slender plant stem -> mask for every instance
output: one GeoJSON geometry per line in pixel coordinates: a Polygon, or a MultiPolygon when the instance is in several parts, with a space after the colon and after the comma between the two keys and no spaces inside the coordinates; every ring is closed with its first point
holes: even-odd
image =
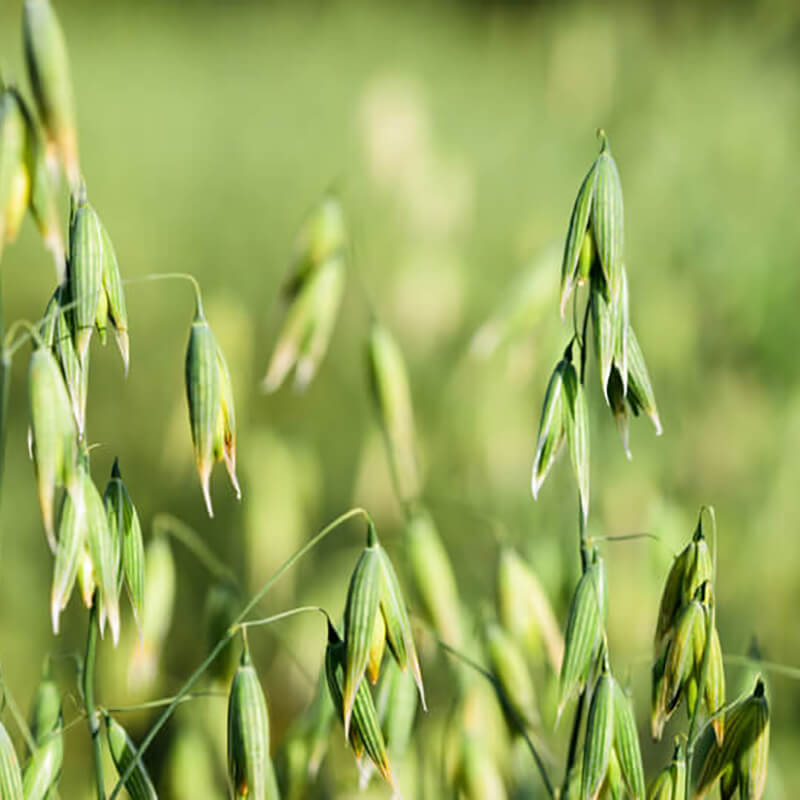
{"type": "Polygon", "coordinates": [[[96,790],[98,800],[105,800],[105,788],[102,764],[102,753],[100,737],[100,722],[94,699],[96,654],[98,633],[97,614],[99,599],[96,590],[90,611],[86,650],[82,676],[82,688],[86,713],[88,718],[90,735],[92,740],[96,790]]]}
{"type": "Polygon", "coordinates": [[[161,533],[171,536],[185,546],[202,564],[214,577],[229,583],[238,588],[238,581],[233,571],[216,556],[201,538],[197,532],[179,518],[167,513],[159,513],[154,518],[152,524],[154,534],[161,533]]]}
{"type": "Polygon", "coordinates": [[[165,280],[184,280],[191,283],[193,287],[198,311],[201,315],[203,314],[202,293],[199,283],[195,277],[189,273],[173,272],[166,272],[164,273],[156,273],[130,278],[123,280],[124,284],[133,283],[158,281],[165,280]]]}
{"type": "Polygon", "coordinates": [[[295,608],[264,618],[252,620],[247,620],[231,626],[233,633],[240,629],[245,630],[251,627],[268,625],[274,622],[294,616],[299,614],[311,612],[318,612],[324,615],[326,620],[330,622],[330,617],[324,609],[318,606],[303,606],[295,608]]]}
{"type": "Polygon", "coordinates": [[[121,775],[108,800],[114,800],[118,795],[124,783],[131,775],[155,737],[170,717],[178,705],[190,691],[206,670],[237,632],[239,624],[243,622],[251,611],[256,607],[279,579],[303,557],[333,531],[346,521],[357,516],[362,516],[369,520],[369,515],[363,508],[357,507],[343,513],[326,526],[307,543],[288,558],[249,601],[220,640],[216,643],[202,663],[194,670],[182,687],[153,725],[143,740],[131,762],[121,775]]]}
{"type": "Polygon", "coordinates": [[[560,796],[561,800],[566,800],[569,796],[569,790],[571,774],[574,767],[577,755],[577,748],[581,723],[586,699],[586,688],[584,687],[579,694],[569,742],[565,771],[560,796]]]}
{"type": "Polygon", "coordinates": [[[463,663],[485,678],[492,686],[504,711],[524,740],[533,757],[548,795],[551,799],[555,800],[556,794],[543,761],[528,733],[524,722],[516,712],[494,674],[487,670],[467,656],[441,640],[437,636],[437,642],[443,650],[463,663]]]}

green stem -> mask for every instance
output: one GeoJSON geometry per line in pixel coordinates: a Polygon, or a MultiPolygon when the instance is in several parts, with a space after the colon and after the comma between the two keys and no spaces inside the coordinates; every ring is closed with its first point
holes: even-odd
{"type": "Polygon", "coordinates": [[[230,583],[233,587],[238,588],[238,581],[233,571],[218,558],[206,544],[195,530],[178,518],[168,513],[159,513],[154,517],[152,525],[154,534],[160,533],[171,536],[185,546],[215,578],[230,583]]]}
{"type": "Polygon", "coordinates": [[[167,272],[165,273],[156,273],[124,279],[122,283],[129,284],[127,283],[150,282],[164,280],[184,280],[191,283],[194,290],[198,314],[203,317],[203,309],[201,289],[199,283],[195,277],[189,273],[173,272],[167,272]]]}
{"type": "Polygon", "coordinates": [[[98,635],[97,610],[99,602],[98,592],[95,591],[89,617],[89,626],[82,678],[82,689],[92,742],[97,796],[98,800],[105,800],[104,780],[102,765],[102,753],[100,737],[100,726],[99,715],[95,706],[94,691],[97,641],[98,635]]]}
{"type": "Polygon", "coordinates": [[[118,795],[122,787],[133,772],[155,737],[170,717],[178,705],[236,633],[237,627],[260,602],[278,580],[305,555],[345,521],[360,515],[369,520],[369,514],[361,507],[351,509],[339,516],[326,526],[306,544],[289,557],[250,600],[226,632],[203,661],[194,671],[146,735],[131,762],[121,775],[108,800],[114,800],[118,795]]]}
{"type": "Polygon", "coordinates": [[[495,675],[465,655],[436,637],[439,645],[445,652],[454,657],[484,677],[492,686],[504,711],[517,730],[521,734],[533,757],[548,795],[551,799],[555,800],[556,795],[543,761],[528,733],[524,722],[516,712],[495,675]]]}

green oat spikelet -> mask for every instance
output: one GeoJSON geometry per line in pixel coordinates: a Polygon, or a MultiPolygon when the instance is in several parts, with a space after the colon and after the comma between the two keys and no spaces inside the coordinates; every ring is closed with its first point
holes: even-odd
{"type": "Polygon", "coordinates": [[[574,475],[578,486],[584,522],[588,519],[590,490],[589,417],[584,388],[578,377],[577,369],[570,362],[564,372],[565,423],[569,453],[574,475]]]}
{"type": "MultiPolygon", "coordinates": [[[[359,762],[365,752],[385,780],[394,788],[394,783],[387,749],[372,697],[366,683],[361,681],[355,697],[351,717],[351,725],[347,737],[359,762]]],[[[347,647],[329,620],[328,627],[328,641],[325,657],[325,671],[328,688],[333,704],[340,718],[344,723],[344,711],[342,690],[347,647]]]]}
{"type": "Polygon", "coordinates": [[[245,641],[239,666],[233,679],[228,700],[228,774],[234,798],[238,800],[278,800],[279,796],[276,779],[270,756],[270,739],[267,703],[245,641]]]}
{"type": "Polygon", "coordinates": [[[66,493],[62,501],[59,517],[58,534],[58,542],[55,556],[53,580],[51,592],[51,618],[54,635],[59,633],[61,611],[65,608],[70,598],[84,555],[86,544],[86,536],[85,513],[83,503],[76,503],[71,494],[66,493]]]}
{"type": "Polygon", "coordinates": [[[23,772],[23,792],[25,800],[45,800],[56,786],[60,777],[63,760],[64,744],[61,729],[61,720],[59,720],[57,730],[51,733],[40,746],[38,746],[27,763],[23,772]]]}
{"type": "Polygon", "coordinates": [[[768,760],[770,723],[769,718],[769,708],[763,680],[758,675],[750,695],[736,702],[725,714],[724,738],[721,744],[710,734],[705,734],[710,745],[701,764],[695,782],[697,795],[702,797],[712,789],[717,779],[721,779],[722,796],[730,799],[738,786],[740,797],[744,800],[759,800],[763,795],[766,783],[768,760]]]}
{"type": "Polygon", "coordinates": [[[568,366],[567,362],[563,359],[557,365],[549,381],[542,409],[538,431],[536,452],[533,463],[531,485],[533,497],[537,499],[539,491],[566,439],[566,426],[565,422],[566,408],[565,376],[568,366]]]}
{"type": "Polygon", "coordinates": [[[73,500],[79,505],[77,485],[77,435],[68,393],[58,363],[48,347],[40,346],[33,351],[29,364],[28,378],[32,452],[36,470],[39,498],[46,534],[52,551],[56,550],[53,507],[55,491],[58,486],[65,486],[73,496],[73,500]]]}
{"type": "Polygon", "coordinates": [[[671,762],[658,773],[651,783],[647,795],[647,800],[685,800],[686,766],[683,745],[677,737],[671,762]]]}
{"type": "Polygon", "coordinates": [[[581,800],[596,800],[607,771],[614,737],[614,687],[615,681],[605,665],[594,686],[587,718],[581,778],[581,800]]]}
{"type": "Polygon", "coordinates": [[[26,163],[30,183],[29,208],[45,245],[54,260],[57,283],[62,283],[66,276],[66,253],[55,186],[47,164],[46,146],[41,131],[33,114],[22,96],[16,91],[17,100],[24,115],[26,127],[26,163]]]}
{"type": "Polygon", "coordinates": [[[633,800],[645,800],[645,782],[644,771],[636,723],[630,698],[618,682],[614,681],[613,687],[614,749],[618,762],[621,775],[633,800]]]}
{"type": "Polygon", "coordinates": [[[382,673],[375,700],[376,709],[388,751],[392,757],[400,758],[405,754],[411,741],[414,723],[419,703],[417,688],[413,679],[408,673],[404,673],[393,660],[390,660],[382,673]]]}
{"type": "Polygon", "coordinates": [[[236,495],[240,500],[241,494],[235,472],[235,417],[230,376],[223,356],[204,314],[202,303],[198,300],[194,319],[192,323],[185,361],[185,379],[191,431],[196,463],[200,479],[204,500],[209,516],[213,518],[213,508],[210,495],[210,478],[215,460],[224,460],[236,495]]]}
{"type": "Polygon", "coordinates": [[[578,582],[570,607],[566,631],[564,655],[560,677],[558,716],[562,713],[565,706],[570,697],[585,684],[598,646],[601,642],[605,613],[603,566],[600,559],[597,555],[595,560],[583,574],[578,582]]]}
{"type": "Polygon", "coordinates": [[[76,191],[80,180],[76,118],[66,42],[61,26],[49,0],[25,0],[23,16],[23,34],[27,67],[38,111],[46,133],[48,147],[52,160],[57,153],[63,164],[72,192],[76,191]]]}
{"type": "Polygon", "coordinates": [[[346,657],[343,687],[343,718],[346,734],[350,731],[350,718],[365,671],[369,663],[371,651],[376,651],[375,628],[383,629],[386,643],[399,667],[404,671],[409,668],[418,688],[423,707],[425,702],[421,672],[410,623],[398,579],[387,553],[380,544],[374,525],[370,520],[367,526],[367,545],[360,557],[350,581],[345,612],[345,643],[346,657]]]}
{"type": "Polygon", "coordinates": [[[42,746],[50,735],[58,730],[60,736],[61,716],[61,694],[57,684],[52,676],[50,659],[48,659],[43,670],[42,678],[35,692],[31,712],[30,729],[34,740],[38,746],[42,746]]]}
{"type": "Polygon", "coordinates": [[[100,302],[105,299],[103,284],[103,240],[100,220],[87,199],[85,185],[81,184],[77,194],[72,197],[74,205],[70,227],[68,271],[69,299],[74,306],[71,313],[75,345],[81,363],[85,364],[91,338],[102,309],[108,306],[100,302]]]}
{"type": "Polygon", "coordinates": [[[131,605],[137,627],[141,629],[144,601],[145,563],[143,537],[138,514],[122,478],[118,458],[115,458],[110,479],[106,487],[103,498],[109,527],[116,554],[114,559],[120,582],[124,582],[131,605]]]}
{"type": "Polygon", "coordinates": [[[18,759],[9,735],[4,725],[0,721],[0,796],[5,800],[23,800],[24,796],[23,791],[22,777],[18,759]]]}
{"type": "Polygon", "coordinates": [[[621,185],[616,164],[610,152],[605,132],[598,131],[601,141],[601,151],[583,181],[572,210],[562,263],[560,309],[562,318],[574,289],[595,272],[601,277],[605,295],[608,300],[618,297],[622,280],[624,235],[624,212],[621,185]]]}
{"type": "MultiPolygon", "coordinates": [[[[106,713],[105,717],[108,745],[117,773],[121,777],[136,757],[137,748],[125,730],[110,714],[106,713]]],[[[158,795],[146,769],[140,759],[125,782],[125,788],[131,800],[157,800],[158,795]]]]}

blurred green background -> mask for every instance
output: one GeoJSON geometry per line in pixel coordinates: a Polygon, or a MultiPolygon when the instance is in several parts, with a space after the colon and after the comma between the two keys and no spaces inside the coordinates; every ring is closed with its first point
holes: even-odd
{"type": "MultiPolygon", "coordinates": [[[[595,127],[605,127],[623,179],[632,318],[651,370],[665,431],[659,440],[646,420],[633,423],[630,463],[592,379],[592,534],[656,533],[662,540],[608,544],[611,650],[617,673],[631,676],[645,734],[651,640],[660,590],[671,556],[690,536],[700,504],[713,503],[719,519],[719,625],[724,651],[742,655],[755,634],[767,659],[799,667],[800,386],[799,307],[800,13],[790,2],[694,4],[292,2],[288,3],[54,2],[68,37],[79,117],[82,166],[93,202],[111,233],[126,277],[181,270],[197,276],[236,385],[243,501],[237,505],[220,466],[214,475],[215,520],[206,518],[193,465],[183,386],[183,357],[194,306],[188,284],[129,283],[133,366],[126,381],[113,348],[94,350],[88,417],[95,480],[102,487],[116,455],[148,533],[153,514],[166,510],[192,524],[251,594],[290,552],[336,515],[358,502],[372,511],[390,551],[400,538],[400,516],[368,394],[363,349],[370,304],[396,334],[409,363],[430,505],[453,557],[462,593],[475,610],[492,600],[498,536],[530,556],[562,620],[578,570],[574,490],[566,459],[559,462],[536,504],[529,495],[529,475],[541,402],[549,374],[571,331],[557,316],[557,265],[574,195],[597,150],[595,127]],[[308,392],[263,396],[258,389],[283,314],[278,294],[297,228],[323,192],[335,184],[351,223],[355,261],[328,358],[308,392]],[[470,351],[471,338],[525,274],[538,269],[553,273],[552,303],[533,309],[488,358],[470,351]]],[[[50,633],[48,607],[52,563],[42,531],[26,443],[26,354],[14,361],[0,548],[0,662],[3,680],[26,708],[45,654],[81,651],[87,615],[74,597],[59,638],[50,633]]],[[[305,618],[252,636],[271,707],[274,744],[309,700],[324,647],[320,620],[305,618]]],[[[174,621],[148,698],[171,693],[207,651],[202,612],[211,580],[191,554],[176,542],[177,589],[174,621]]],[[[339,613],[362,538],[360,527],[340,531],[280,583],[264,608],[275,610],[312,601],[339,613]]],[[[6,319],[39,317],[53,287],[53,269],[29,221],[2,262],[6,319]]],[[[797,682],[771,673],[773,722],[770,798],[793,797],[800,786],[800,692],[797,682]]],[[[144,698],[127,680],[134,628],[115,654],[102,645],[99,702],[116,707],[144,698]]],[[[225,700],[214,697],[190,703],[158,739],[147,760],[165,787],[182,719],[209,714],[223,737],[225,700]]],[[[0,4],[0,65],[27,90],[20,44],[21,1],[0,4]]],[[[88,743],[83,725],[69,731],[61,797],[89,796],[88,743]]],[[[434,649],[422,652],[434,710],[453,702],[440,657],[434,649]]],[[[58,661],[59,680],[76,698],[64,706],[67,720],[77,714],[74,663],[58,661]]],[[[667,742],[645,750],[649,777],[669,755],[667,742]]],[[[153,717],[151,712],[125,717],[132,734],[140,737],[153,717]]],[[[344,787],[356,783],[351,758],[336,750],[344,787]]],[[[727,680],[735,689],[742,670],[731,665],[727,680]]]]}

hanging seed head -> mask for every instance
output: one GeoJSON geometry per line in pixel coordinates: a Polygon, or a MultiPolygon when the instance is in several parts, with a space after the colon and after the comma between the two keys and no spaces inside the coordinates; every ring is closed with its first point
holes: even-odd
{"type": "Polygon", "coordinates": [[[23,792],[22,777],[18,759],[11,740],[5,726],[0,721],[0,796],[5,800],[23,800],[24,796],[23,792]]]}
{"type": "Polygon", "coordinates": [[[59,284],[65,280],[66,253],[61,227],[61,221],[55,186],[47,164],[46,146],[40,128],[25,100],[17,91],[13,89],[24,117],[26,129],[26,168],[30,183],[29,207],[45,245],[53,257],[56,273],[56,279],[59,284]]]}
{"type": "Polygon", "coordinates": [[[266,699],[245,643],[240,663],[231,686],[228,705],[228,772],[235,799],[240,800],[247,798],[260,798],[264,800],[278,800],[278,790],[270,755],[269,723],[266,699]]]}
{"type": "Polygon", "coordinates": [[[410,515],[406,529],[406,549],[411,576],[423,610],[439,637],[453,647],[460,648],[463,641],[462,634],[461,605],[454,570],[444,544],[429,513],[425,509],[417,508],[410,515]]]}
{"type": "Polygon", "coordinates": [[[108,619],[114,645],[118,644],[120,625],[119,602],[119,549],[110,530],[108,518],[103,501],[91,477],[86,459],[82,458],[79,467],[79,477],[82,483],[85,510],[86,532],[86,542],[92,565],[92,575],[97,588],[100,616],[100,633],[104,632],[104,619],[108,619]]]}
{"type": "Polygon", "coordinates": [[[190,334],[185,363],[185,378],[191,430],[196,462],[207,511],[212,518],[213,510],[210,494],[210,477],[215,460],[224,460],[238,499],[240,494],[235,472],[236,443],[235,432],[235,417],[230,376],[224,359],[204,314],[202,305],[198,303],[190,334]]]}
{"type": "Polygon", "coordinates": [[[10,243],[15,240],[29,202],[30,192],[30,177],[27,165],[27,133],[24,112],[19,100],[19,96],[14,89],[3,89],[0,83],[0,254],[4,243],[10,243]]]}
{"type": "Polygon", "coordinates": [[[534,499],[538,497],[539,491],[566,439],[565,410],[566,406],[564,380],[568,365],[563,359],[557,365],[549,381],[540,418],[535,458],[533,464],[531,486],[534,499]]]}
{"type": "Polygon", "coordinates": [[[345,731],[349,733],[351,716],[358,690],[370,660],[371,653],[383,655],[377,639],[381,630],[395,660],[404,672],[409,666],[418,686],[423,706],[425,702],[420,669],[410,624],[398,580],[387,554],[380,544],[372,521],[368,525],[367,546],[361,555],[351,578],[344,617],[345,623],[346,665],[343,687],[343,708],[345,731]]]}
{"type": "Polygon", "coordinates": [[[614,728],[614,679],[605,668],[598,678],[593,691],[587,719],[583,756],[580,797],[587,800],[596,798],[606,775],[613,742],[614,728]]]}
{"type": "MultiPolygon", "coordinates": [[[[487,655],[492,672],[497,680],[504,696],[514,713],[529,727],[535,726],[540,721],[533,682],[524,656],[513,639],[494,621],[485,625],[484,636],[487,655]]],[[[514,728],[513,721],[510,727],[514,728]]]]}
{"type": "Polygon", "coordinates": [[[65,286],[57,288],[55,295],[56,301],[53,311],[54,327],[54,353],[59,363],[69,395],[76,426],[81,439],[85,436],[85,427],[88,387],[90,354],[88,350],[82,363],[75,348],[67,312],[63,307],[63,300],[67,295],[65,286]]]}
{"type": "Polygon", "coordinates": [[[503,626],[525,650],[530,658],[539,659],[543,647],[554,673],[560,673],[563,659],[564,640],[546,593],[538,578],[527,562],[522,559],[518,553],[509,547],[504,547],[500,552],[496,585],[498,615],[503,626]]]}
{"type": "Polygon", "coordinates": [[[751,694],[735,703],[725,714],[724,738],[721,744],[713,735],[704,730],[701,735],[707,745],[704,757],[700,762],[695,783],[697,795],[702,795],[711,789],[719,777],[724,797],[731,797],[738,785],[741,798],[752,798],[760,800],[765,789],[769,746],[769,710],[763,680],[758,676],[751,694]]]}
{"type": "Polygon", "coordinates": [[[651,784],[648,791],[647,800],[685,800],[686,767],[683,746],[680,740],[677,736],[671,763],[660,771],[651,784]]]}
{"type": "Polygon", "coordinates": [[[71,188],[75,191],[80,179],[76,122],[67,48],[62,29],[49,0],[25,0],[23,18],[23,31],[26,61],[30,79],[39,114],[45,129],[49,148],[60,156],[71,188]]]}
{"type": "Polygon", "coordinates": [[[613,713],[614,723],[613,748],[618,764],[620,775],[631,797],[635,800],[645,800],[645,778],[637,728],[631,700],[619,683],[614,680],[613,685],[613,713]]]}
{"type": "Polygon", "coordinates": [[[86,541],[85,507],[81,492],[79,502],[76,502],[72,494],[66,493],[62,501],[58,526],[58,541],[55,556],[53,580],[51,595],[51,616],[54,635],[59,633],[60,614],[69,601],[85,553],[86,541]]]}
{"type": "MultiPolygon", "coordinates": [[[[712,625],[711,630],[709,658],[703,700],[705,702],[708,713],[713,716],[723,709],[726,695],[724,665],[721,645],[716,627],[712,625]]],[[[722,715],[713,718],[711,723],[718,743],[722,744],[724,733],[724,716],[722,715]]],[[[700,667],[698,664],[698,682],[700,667]]],[[[706,608],[705,613],[709,613],[706,608]]]]}
{"type": "Polygon", "coordinates": [[[590,276],[602,281],[604,294],[610,299],[618,295],[622,278],[624,235],[624,212],[621,185],[615,161],[611,155],[605,133],[600,131],[601,151],[583,181],[572,209],[562,264],[560,306],[562,319],[574,288],[590,276]]]}
{"type": "Polygon", "coordinates": [[[571,696],[585,684],[598,646],[602,637],[605,608],[602,567],[599,561],[592,564],[583,574],[577,585],[570,607],[566,632],[564,654],[560,678],[559,702],[558,713],[559,718],[571,696]]]}
{"type": "Polygon", "coordinates": [[[111,239],[106,228],[98,218],[102,256],[102,289],[100,293],[100,300],[97,319],[98,327],[102,338],[106,321],[111,323],[123,362],[126,376],[129,368],[129,341],[127,309],[121,275],[115,250],[111,239]],[[102,314],[100,306],[103,306],[102,314]]]}
{"type": "MultiPolygon", "coordinates": [[[[105,720],[109,750],[111,754],[118,776],[122,776],[136,757],[137,748],[123,727],[106,712],[105,720]]],[[[125,787],[131,800],[157,800],[157,794],[153,784],[143,763],[140,759],[125,782],[125,787]]]]}
{"type": "Polygon", "coordinates": [[[127,488],[123,482],[118,459],[115,458],[110,479],[106,487],[103,499],[111,538],[114,545],[114,562],[117,566],[117,579],[125,584],[137,627],[141,630],[144,601],[145,563],[143,537],[139,518],[127,488]]]}
{"type": "Polygon", "coordinates": [[[85,185],[81,184],[79,191],[73,198],[74,208],[70,227],[68,272],[69,299],[73,307],[71,314],[75,345],[81,363],[85,362],[93,330],[107,306],[100,301],[105,299],[103,285],[103,242],[100,219],[87,200],[85,185]]]}
{"type": "Polygon", "coordinates": [[[52,677],[48,660],[41,680],[34,695],[31,714],[30,729],[37,746],[42,746],[48,737],[61,727],[61,695],[58,686],[52,677]]]}
{"type": "MultiPolygon", "coordinates": [[[[351,713],[351,724],[347,735],[357,760],[365,753],[388,783],[394,787],[393,779],[387,750],[372,697],[366,683],[361,681],[357,690],[351,713]]],[[[346,645],[330,622],[328,622],[328,641],[325,657],[325,671],[328,688],[333,705],[341,720],[344,721],[343,687],[346,658],[346,645]]]]}
{"type": "Polygon", "coordinates": [[[48,736],[42,745],[36,748],[25,766],[23,773],[23,793],[26,800],[44,800],[50,791],[56,788],[60,776],[63,760],[63,736],[60,731],[62,723],[59,721],[57,734],[48,736]]]}
{"type": "Polygon", "coordinates": [[[584,524],[588,518],[590,490],[589,416],[584,388],[571,361],[564,370],[564,417],[568,448],[573,471],[578,487],[584,524]]]}
{"type": "Polygon", "coordinates": [[[418,497],[420,489],[420,479],[417,459],[413,407],[407,371],[402,352],[387,328],[373,320],[368,340],[367,352],[370,381],[376,408],[386,441],[390,460],[399,495],[403,501],[412,502],[418,497]]]}
{"type": "Polygon", "coordinates": [[[45,529],[51,549],[55,550],[53,515],[54,494],[57,486],[65,486],[74,495],[76,485],[77,433],[75,429],[68,393],[59,367],[52,353],[42,345],[33,351],[29,364],[28,382],[29,386],[29,407],[31,424],[32,452],[35,463],[39,497],[45,529]]]}
{"type": "Polygon", "coordinates": [[[628,325],[626,337],[628,357],[628,388],[627,397],[632,411],[636,417],[642,410],[651,419],[656,431],[656,435],[661,435],[663,431],[650,378],[641,348],[632,327],[628,325]]]}

